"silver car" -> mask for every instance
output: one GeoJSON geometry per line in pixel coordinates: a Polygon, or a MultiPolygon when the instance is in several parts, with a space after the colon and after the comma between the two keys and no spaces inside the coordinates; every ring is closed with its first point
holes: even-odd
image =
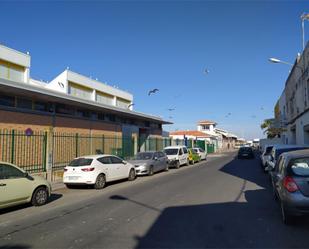
{"type": "Polygon", "coordinates": [[[280,201],[281,212],[283,221],[285,224],[289,224],[292,220],[294,216],[305,215],[309,215],[309,149],[303,150],[293,151],[281,154],[276,164],[274,169],[270,172],[274,193],[275,198],[280,201]]]}
{"type": "Polygon", "coordinates": [[[131,160],[127,161],[130,163],[134,165],[135,166],[135,170],[137,175],[152,175],[156,172],[164,170],[167,171],[169,170],[168,160],[166,154],[160,151],[150,151],[148,152],[141,152],[137,153],[135,157],[131,160]]]}

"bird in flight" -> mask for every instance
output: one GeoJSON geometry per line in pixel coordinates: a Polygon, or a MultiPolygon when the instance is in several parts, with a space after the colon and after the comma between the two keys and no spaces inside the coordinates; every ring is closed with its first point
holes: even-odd
{"type": "Polygon", "coordinates": [[[169,116],[169,119],[173,119],[173,117],[171,116],[169,116]]]}
{"type": "Polygon", "coordinates": [[[206,68],[204,71],[205,74],[208,74],[210,71],[206,68]]]}
{"type": "Polygon", "coordinates": [[[174,111],[176,109],[174,108],[169,108],[166,110],[170,111],[174,111]]]}
{"type": "Polygon", "coordinates": [[[148,92],[148,96],[151,96],[149,95],[154,94],[160,90],[156,88],[154,89],[153,89],[148,92]]]}
{"type": "Polygon", "coordinates": [[[130,108],[130,107],[135,105],[136,104],[132,103],[128,105],[128,108],[130,108]]]}

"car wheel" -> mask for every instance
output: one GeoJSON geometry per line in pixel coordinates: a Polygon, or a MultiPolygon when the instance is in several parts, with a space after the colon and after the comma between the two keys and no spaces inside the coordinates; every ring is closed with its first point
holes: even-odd
{"type": "Polygon", "coordinates": [[[102,174],[98,175],[98,176],[94,185],[94,188],[97,189],[103,189],[106,183],[106,180],[104,175],[102,174]]]}
{"type": "Polygon", "coordinates": [[[175,168],[178,169],[180,168],[180,162],[178,160],[175,165],[175,168]]]}
{"type": "Polygon", "coordinates": [[[281,211],[282,220],[285,225],[289,225],[292,224],[293,220],[293,216],[290,215],[286,210],[283,203],[282,204],[282,200],[280,203],[281,211]]]}
{"type": "Polygon", "coordinates": [[[153,167],[154,166],[150,166],[148,174],[148,176],[152,176],[154,174],[153,167]]]}
{"type": "Polygon", "coordinates": [[[136,174],[134,169],[131,169],[129,173],[129,175],[128,180],[131,181],[135,180],[136,178],[136,174]]]}
{"type": "Polygon", "coordinates": [[[34,191],[31,202],[33,206],[40,206],[46,204],[48,200],[48,191],[46,187],[39,187],[34,191]]]}
{"type": "Polygon", "coordinates": [[[74,187],[70,184],[65,184],[65,186],[69,189],[70,189],[74,187]]]}

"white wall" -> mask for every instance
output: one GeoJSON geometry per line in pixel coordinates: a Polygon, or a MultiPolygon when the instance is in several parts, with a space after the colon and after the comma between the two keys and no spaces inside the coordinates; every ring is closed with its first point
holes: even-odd
{"type": "Polygon", "coordinates": [[[67,75],[67,71],[64,71],[49,83],[48,83],[46,87],[49,89],[60,92],[68,94],[68,86],[67,75]],[[62,86],[63,84],[63,88],[62,86]]]}

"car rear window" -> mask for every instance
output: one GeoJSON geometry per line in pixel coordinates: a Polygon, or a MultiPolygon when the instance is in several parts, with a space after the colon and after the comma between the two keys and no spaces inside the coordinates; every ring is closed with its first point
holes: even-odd
{"type": "Polygon", "coordinates": [[[265,153],[265,155],[270,155],[272,150],[273,146],[269,146],[271,147],[267,147],[265,153]]]}
{"type": "Polygon", "coordinates": [[[74,159],[74,160],[70,162],[68,166],[78,167],[79,166],[86,166],[91,165],[92,161],[93,161],[93,159],[81,158],[77,158],[79,159],[74,159]]]}
{"type": "Polygon", "coordinates": [[[300,159],[295,159],[291,161],[290,166],[290,168],[293,174],[297,176],[309,176],[309,158],[298,158],[300,159]]]}
{"type": "Polygon", "coordinates": [[[289,148],[277,149],[275,153],[275,159],[277,160],[279,156],[283,153],[293,151],[307,149],[306,147],[298,147],[296,148],[289,148]]]}

